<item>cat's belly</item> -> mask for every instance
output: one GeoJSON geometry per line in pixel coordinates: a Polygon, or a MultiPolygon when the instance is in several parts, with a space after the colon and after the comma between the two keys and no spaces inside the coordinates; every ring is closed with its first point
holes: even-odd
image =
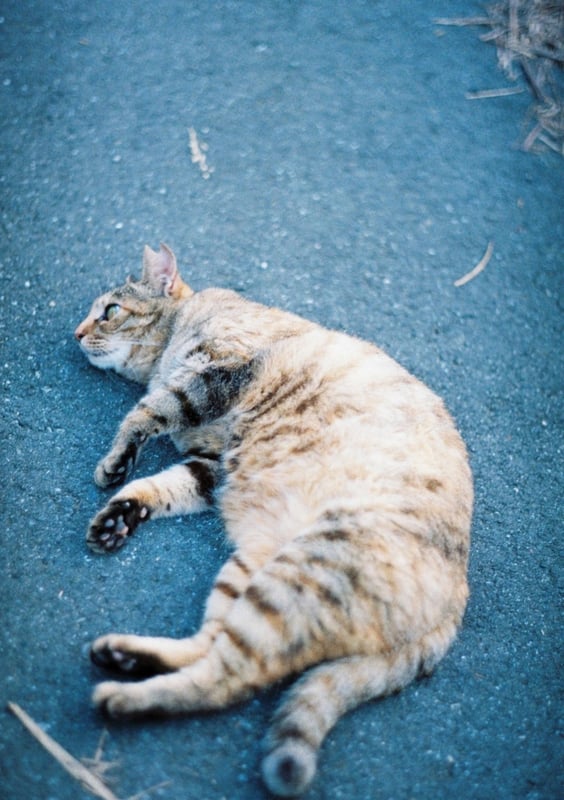
{"type": "Polygon", "coordinates": [[[382,422],[368,415],[362,418],[343,419],[303,436],[282,429],[278,438],[271,434],[268,440],[251,439],[226,454],[227,478],[217,500],[230,537],[236,541],[254,531],[283,543],[301,535],[331,513],[336,520],[343,516],[366,530],[376,530],[383,524],[411,531],[414,536],[431,539],[444,529],[466,553],[472,506],[472,482],[463,445],[448,417],[437,421],[433,428],[432,416],[416,425],[400,425],[396,420],[386,429],[382,422]]]}
{"type": "Polygon", "coordinates": [[[318,563],[320,558],[327,559],[344,574],[354,574],[367,591],[350,601],[351,627],[363,630],[362,620],[386,616],[386,636],[390,645],[433,629],[447,613],[460,621],[467,599],[466,567],[468,552],[471,496],[468,492],[457,498],[441,494],[439,484],[446,486],[446,474],[432,480],[403,471],[390,461],[362,457],[362,451],[346,462],[346,449],[339,459],[325,460],[314,450],[278,464],[271,464],[261,471],[246,472],[244,462],[228,477],[219,497],[219,505],[229,537],[242,552],[251,552],[275,560],[283,553],[294,561],[318,563]]]}

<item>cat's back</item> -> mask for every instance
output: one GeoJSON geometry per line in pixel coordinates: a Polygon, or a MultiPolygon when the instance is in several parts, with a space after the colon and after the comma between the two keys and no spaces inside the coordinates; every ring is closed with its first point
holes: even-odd
{"type": "Polygon", "coordinates": [[[256,421],[258,425],[271,425],[275,420],[292,416],[295,422],[306,422],[318,431],[322,440],[330,431],[344,428],[355,441],[354,429],[358,430],[366,445],[370,442],[377,443],[378,449],[398,449],[419,439],[427,439],[428,445],[422,449],[426,452],[443,444],[465,451],[454,424],[443,403],[428,387],[376,346],[358,338],[311,324],[308,328],[290,337],[273,342],[263,353],[256,384],[243,400],[242,406],[250,421],[256,421]]]}
{"type": "Polygon", "coordinates": [[[234,481],[241,493],[254,495],[258,483],[270,501],[273,514],[279,514],[289,496],[296,514],[301,507],[304,524],[338,504],[361,508],[377,516],[409,517],[409,524],[418,529],[426,526],[431,518],[449,519],[464,538],[468,535],[472,503],[472,483],[465,447],[443,403],[434,393],[381,350],[367,342],[314,325],[293,337],[275,342],[267,351],[259,375],[238,406],[235,435],[236,445],[226,461],[236,466],[234,481]]]}
{"type": "Polygon", "coordinates": [[[194,340],[199,339],[212,349],[228,351],[234,355],[249,359],[279,342],[299,335],[318,327],[313,323],[289,312],[253,301],[230,289],[216,288],[208,288],[196,293],[184,303],[178,315],[175,332],[172,343],[173,348],[184,339],[194,340]]]}

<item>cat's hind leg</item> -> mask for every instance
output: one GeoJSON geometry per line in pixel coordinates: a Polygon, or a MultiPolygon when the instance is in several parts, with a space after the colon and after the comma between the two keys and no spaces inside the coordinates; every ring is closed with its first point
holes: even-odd
{"type": "Polygon", "coordinates": [[[111,634],[95,641],[92,647],[93,660],[101,665],[115,667],[124,673],[133,668],[138,655],[140,666],[150,658],[153,664],[157,659],[170,668],[179,667],[178,671],[133,684],[110,682],[100,684],[94,692],[94,702],[112,716],[130,716],[150,713],[171,714],[218,708],[246,697],[258,689],[323,658],[334,637],[339,635],[343,620],[334,608],[318,609],[319,601],[313,589],[306,598],[278,573],[288,566],[286,562],[270,561],[268,551],[257,557],[259,563],[251,565],[247,549],[242,556],[235,554],[222,569],[208,602],[203,627],[196,636],[180,643],[111,634]],[[274,566],[259,568],[261,558],[274,566]],[[176,657],[183,650],[184,667],[176,657]],[[314,634],[322,636],[323,641],[313,642],[314,634]],[[204,652],[196,650],[198,643],[204,652]]]}
{"type": "MultiPolygon", "coordinates": [[[[449,646],[456,629],[456,620],[449,620],[421,639],[396,650],[368,655],[354,655],[325,662],[310,669],[291,691],[276,716],[266,742],[266,754],[262,768],[265,783],[275,795],[291,798],[305,791],[315,774],[319,749],[326,735],[342,715],[361,703],[399,690],[420,674],[430,672],[449,646]]],[[[285,670],[269,646],[253,647],[247,634],[228,624],[216,639],[206,655],[187,667],[137,683],[103,682],[96,687],[93,697],[94,703],[112,717],[131,717],[148,714],[167,715],[217,709],[249,697],[255,690],[292,671],[292,658],[288,658],[285,670]]]]}
{"type": "Polygon", "coordinates": [[[220,466],[218,461],[210,459],[194,458],[176,465],[153,476],[133,481],[124,486],[94,518],[91,523],[87,535],[87,544],[93,550],[100,553],[113,551],[120,548],[133,533],[139,524],[158,517],[179,515],[203,511],[213,503],[213,492],[220,476],[220,466]]]}
{"type": "Polygon", "coordinates": [[[93,695],[93,703],[112,717],[129,717],[148,714],[171,715],[197,711],[218,709],[248,697],[260,686],[264,684],[264,664],[260,656],[249,648],[243,638],[232,632],[228,633],[223,632],[216,639],[205,655],[190,665],[168,674],[163,674],[135,683],[109,681],[98,684],[93,695]]]}
{"type": "Polygon", "coordinates": [[[94,641],[90,651],[92,661],[99,666],[115,670],[128,675],[144,675],[171,672],[189,665],[207,653],[216,637],[223,628],[223,622],[236,600],[244,593],[254,574],[270,556],[264,547],[258,554],[235,552],[220,570],[207,602],[203,623],[198,633],[188,638],[178,639],[121,634],[107,634],[94,641]]]}

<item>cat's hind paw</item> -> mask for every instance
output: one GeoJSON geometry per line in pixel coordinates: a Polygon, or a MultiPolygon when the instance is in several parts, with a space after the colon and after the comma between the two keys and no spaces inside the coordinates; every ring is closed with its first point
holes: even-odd
{"type": "Polygon", "coordinates": [[[95,552],[102,553],[115,551],[123,546],[127,538],[132,535],[139,523],[146,521],[150,518],[150,509],[133,498],[131,499],[114,499],[93,519],[87,534],[87,544],[95,552]]]}
{"type": "Polygon", "coordinates": [[[120,647],[119,642],[114,635],[99,637],[92,645],[90,651],[90,657],[93,663],[103,668],[117,670],[125,673],[132,674],[138,672],[138,660],[134,654],[129,652],[126,647],[120,647]]]}
{"type": "Polygon", "coordinates": [[[93,705],[103,712],[106,715],[112,718],[127,718],[143,712],[136,695],[136,684],[124,684],[113,681],[107,681],[97,685],[93,693],[92,698],[93,705]]]}
{"type": "Polygon", "coordinates": [[[93,642],[90,651],[91,661],[96,665],[105,669],[116,671],[132,677],[145,677],[169,671],[158,657],[146,644],[149,640],[145,637],[122,634],[108,634],[97,639],[93,642]]]}

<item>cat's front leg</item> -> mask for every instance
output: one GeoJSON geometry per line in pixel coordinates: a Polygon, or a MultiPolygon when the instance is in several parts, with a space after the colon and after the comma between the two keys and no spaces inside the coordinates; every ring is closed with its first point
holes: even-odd
{"type": "Polygon", "coordinates": [[[95,483],[102,488],[108,488],[123,483],[134,467],[142,448],[149,439],[167,433],[173,433],[178,428],[178,416],[176,406],[170,392],[160,388],[146,396],[126,415],[120,427],[109,452],[97,465],[94,475],[95,483]]]}
{"type": "Polygon", "coordinates": [[[87,542],[90,548],[96,552],[110,552],[122,547],[140,524],[154,518],[165,516],[174,516],[202,511],[213,502],[213,492],[220,475],[220,465],[217,460],[201,458],[193,458],[182,464],[176,465],[153,476],[133,481],[122,488],[96,516],[91,522],[87,536],[87,542]]]}
{"type": "Polygon", "coordinates": [[[225,415],[234,404],[240,394],[253,378],[255,366],[252,362],[232,364],[213,363],[199,373],[187,368],[180,368],[173,373],[168,384],[152,391],[125,417],[109,453],[99,464],[95,472],[95,482],[103,488],[122,483],[134,465],[142,447],[149,438],[165,434],[174,434],[209,424],[225,415]]]}

